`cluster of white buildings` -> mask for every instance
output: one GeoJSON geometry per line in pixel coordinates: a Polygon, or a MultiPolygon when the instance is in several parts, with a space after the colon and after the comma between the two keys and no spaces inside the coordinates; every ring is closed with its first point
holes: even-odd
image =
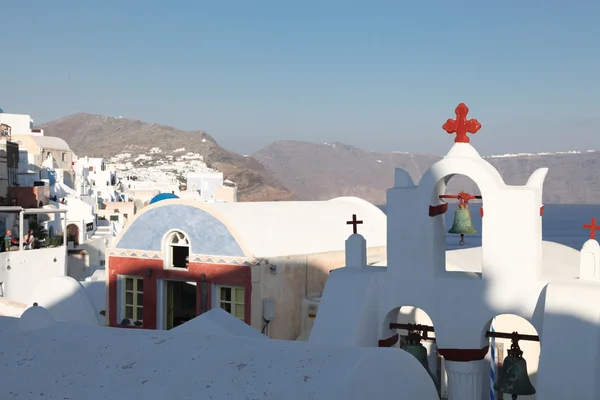
{"type": "Polygon", "coordinates": [[[62,138],[46,136],[42,129],[34,129],[32,118],[28,115],[6,113],[0,110],[0,230],[1,236],[0,263],[5,269],[0,275],[0,293],[13,304],[28,304],[26,300],[38,282],[52,276],[70,276],[78,282],[96,278],[95,272],[104,270],[106,263],[106,248],[110,247],[113,240],[135,215],[150,203],[159,194],[164,193],[201,202],[236,201],[237,188],[223,181],[222,174],[206,167],[204,161],[184,161],[192,179],[206,179],[212,185],[204,185],[202,195],[200,190],[187,191],[185,183],[174,183],[162,172],[159,165],[153,174],[152,168],[140,169],[117,162],[110,163],[101,158],[77,157],[62,138]],[[27,273],[30,278],[13,270],[13,265],[22,265],[21,272],[31,268],[27,273]],[[28,240],[30,229],[34,238],[29,247],[28,240]],[[226,186],[231,186],[231,193],[219,189],[226,186]]]}
{"type": "MultiPolygon", "coordinates": [[[[466,119],[468,109],[462,103],[443,128],[458,135],[448,154],[426,171],[417,186],[405,170],[396,168],[394,186],[387,191],[387,217],[376,207],[358,198],[339,198],[327,201],[242,203],[208,202],[180,198],[174,190],[156,194],[122,224],[109,219],[116,230],[104,237],[104,265],[78,280],[62,261],[67,250],[64,245],[37,262],[23,257],[36,251],[7,252],[0,274],[6,300],[21,305],[20,318],[0,318],[0,340],[4,343],[1,397],[121,398],[139,396],[149,399],[196,397],[219,399],[428,399],[475,400],[511,398],[528,399],[599,399],[598,374],[600,366],[600,244],[594,239],[595,219],[589,225],[590,239],[578,250],[542,239],[544,167],[534,172],[524,186],[507,185],[500,174],[469,143],[467,135],[480,129],[478,121],[466,119]],[[446,184],[453,175],[466,175],[479,186],[483,203],[470,206],[482,216],[482,247],[446,250],[445,214],[449,211],[446,184]]],[[[72,199],[102,198],[108,214],[135,195],[136,187],[122,198],[109,168],[89,159],[76,169],[87,168],[86,182],[54,212],[66,230],[72,199]]],[[[21,225],[32,209],[14,208],[21,225]]],[[[199,179],[194,190],[205,189],[204,180],[199,179]]]]}

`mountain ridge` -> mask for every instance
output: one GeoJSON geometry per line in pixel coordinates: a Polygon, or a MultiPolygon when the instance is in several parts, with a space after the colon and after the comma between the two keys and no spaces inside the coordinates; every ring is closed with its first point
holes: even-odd
{"type": "Polygon", "coordinates": [[[270,175],[260,163],[252,157],[246,157],[222,148],[213,137],[202,131],[185,131],[164,125],[123,118],[118,118],[86,113],[77,113],[42,124],[38,127],[45,130],[45,135],[59,137],[65,140],[74,152],[80,156],[109,157],[124,153],[129,153],[137,155],[149,153],[150,149],[159,147],[163,152],[173,152],[184,147],[187,151],[202,155],[207,163],[221,171],[226,179],[230,179],[238,185],[238,194],[241,201],[257,201],[270,200],[275,201],[296,199],[295,195],[270,175]]]}
{"type": "MultiPolygon", "coordinates": [[[[326,200],[340,196],[357,196],[377,204],[385,204],[385,191],[393,185],[395,167],[404,168],[417,184],[425,171],[443,156],[438,154],[412,153],[399,151],[383,152],[365,150],[338,141],[322,143],[315,143],[297,140],[278,140],[249,155],[242,155],[223,149],[212,136],[201,130],[186,131],[160,124],[86,113],[78,113],[39,125],[50,136],[56,136],[65,140],[78,155],[109,157],[124,153],[148,154],[151,148],[160,148],[164,153],[173,152],[182,148],[202,155],[207,162],[224,173],[225,178],[237,182],[241,201],[326,200]]],[[[593,150],[571,152],[506,154],[483,156],[498,170],[508,185],[523,185],[534,170],[541,167],[548,167],[549,171],[544,187],[544,201],[548,203],[587,204],[600,204],[600,179],[597,175],[600,165],[600,152],[593,150]]],[[[448,191],[465,190],[478,193],[476,185],[466,177],[456,176],[449,181],[448,191]]]]}
{"type": "MultiPolygon", "coordinates": [[[[362,150],[353,146],[336,143],[315,143],[296,141],[277,141],[265,147],[252,155],[272,174],[301,199],[324,199],[345,195],[355,195],[377,204],[385,204],[385,191],[393,185],[395,167],[405,168],[417,185],[422,175],[432,164],[441,159],[442,155],[430,154],[419,154],[396,151],[392,152],[381,152],[362,150]]],[[[549,172],[544,185],[544,201],[549,203],[568,204],[600,204],[600,178],[597,173],[600,168],[600,151],[588,150],[583,152],[572,151],[521,155],[513,154],[483,157],[499,171],[507,185],[524,185],[529,177],[537,168],[548,167],[549,172]]],[[[479,193],[477,186],[468,177],[456,176],[449,181],[448,191],[457,191],[464,190],[479,193]]]]}

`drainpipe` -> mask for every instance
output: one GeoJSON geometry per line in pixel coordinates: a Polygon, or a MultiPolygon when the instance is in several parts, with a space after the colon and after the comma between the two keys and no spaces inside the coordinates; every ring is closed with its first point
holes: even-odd
{"type": "Polygon", "coordinates": [[[303,256],[305,257],[305,298],[308,298],[308,257],[307,255],[303,256]]]}
{"type": "Polygon", "coordinates": [[[19,242],[19,251],[22,251],[23,249],[23,242],[22,238],[24,237],[23,224],[24,226],[24,212],[22,209],[19,213],[19,238],[18,236],[19,242]]]}

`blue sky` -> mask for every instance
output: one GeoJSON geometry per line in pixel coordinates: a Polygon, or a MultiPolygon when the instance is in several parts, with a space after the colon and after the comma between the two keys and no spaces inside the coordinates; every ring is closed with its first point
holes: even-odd
{"type": "Polygon", "coordinates": [[[3,18],[0,46],[3,62],[0,66],[0,106],[7,112],[31,114],[38,123],[79,112],[118,116],[193,130],[205,130],[226,148],[243,153],[253,152],[275,140],[291,139],[318,142],[340,141],[369,150],[445,153],[453,141],[440,127],[460,101],[466,103],[483,127],[471,141],[484,154],[599,149],[600,89],[600,2],[594,0],[416,1],[362,1],[188,0],[21,1],[0,0],[3,18]]]}

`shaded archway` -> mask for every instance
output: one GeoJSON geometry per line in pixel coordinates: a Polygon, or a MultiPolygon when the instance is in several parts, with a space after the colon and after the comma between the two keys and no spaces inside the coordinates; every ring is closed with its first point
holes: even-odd
{"type": "Polygon", "coordinates": [[[444,387],[440,385],[443,370],[442,359],[437,350],[434,327],[433,321],[427,313],[422,309],[412,306],[401,306],[393,309],[388,313],[384,319],[384,324],[382,331],[387,338],[379,341],[379,347],[394,347],[413,354],[421,363],[427,363],[427,368],[439,392],[444,387]],[[418,355],[421,350],[426,360],[418,355]],[[425,347],[419,351],[420,346],[425,347]]]}
{"type": "Polygon", "coordinates": [[[69,224],[67,227],[67,241],[69,242],[73,242],[75,246],[79,245],[79,227],[75,224],[69,224]]]}
{"type": "MultiPolygon", "coordinates": [[[[490,374],[485,374],[491,378],[486,381],[491,382],[482,389],[484,393],[493,391],[496,399],[503,399],[501,392],[495,391],[493,387],[492,381],[496,383],[503,381],[506,377],[503,377],[503,366],[513,342],[511,336],[517,331],[519,339],[517,343],[527,364],[527,371],[529,379],[535,389],[541,349],[538,332],[532,324],[524,318],[513,314],[500,314],[488,322],[484,330],[484,334],[489,338],[489,351],[485,359],[486,367],[490,374]]],[[[536,399],[536,395],[519,395],[517,399],[532,400],[536,399]]]]}

